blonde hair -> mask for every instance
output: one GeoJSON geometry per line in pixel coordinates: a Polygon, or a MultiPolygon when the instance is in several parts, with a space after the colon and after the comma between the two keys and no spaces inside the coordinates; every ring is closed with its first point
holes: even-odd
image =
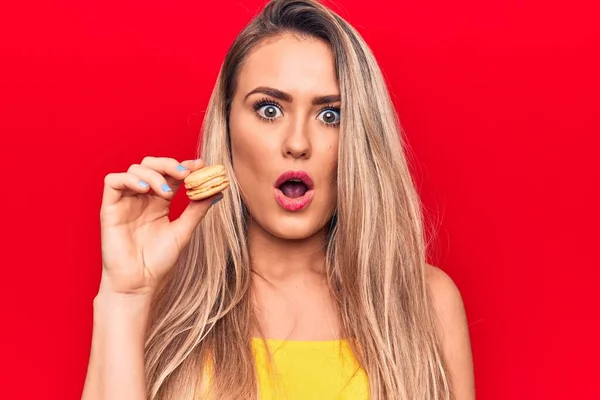
{"type": "Polygon", "coordinates": [[[251,280],[250,258],[247,246],[246,215],[239,187],[233,174],[228,129],[228,116],[239,72],[249,52],[265,38],[287,32],[322,39],[330,45],[335,59],[341,99],[341,116],[337,181],[337,209],[328,238],[326,269],[332,294],[337,301],[344,333],[358,361],[368,376],[371,398],[377,400],[438,400],[450,398],[450,387],[436,329],[435,314],[425,278],[426,256],[420,203],[407,163],[396,115],[381,72],[371,51],[356,30],[331,10],[312,0],[275,0],[268,3],[237,37],[225,58],[205,116],[200,156],[209,164],[225,164],[232,178],[230,187],[221,203],[210,211],[195,232],[191,243],[156,297],[148,332],[145,358],[149,399],[192,399],[209,390],[211,399],[257,399],[258,392],[250,330],[255,322],[250,296],[251,280]]]}

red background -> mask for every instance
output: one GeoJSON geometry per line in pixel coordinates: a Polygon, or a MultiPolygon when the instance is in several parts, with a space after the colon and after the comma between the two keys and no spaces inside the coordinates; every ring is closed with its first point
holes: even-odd
{"type": "MultiPolygon", "coordinates": [[[[357,27],[372,47],[386,75],[413,153],[414,169],[435,236],[431,260],[449,273],[462,291],[470,323],[479,399],[600,399],[598,283],[598,169],[599,15],[590,5],[575,1],[406,1],[390,2],[338,0],[333,7],[357,27]]],[[[98,214],[104,174],[123,169],[147,155],[165,155],[181,159],[193,157],[201,118],[221,62],[234,36],[261,6],[262,0],[211,1],[58,1],[34,3],[12,0],[0,7],[2,211],[2,238],[0,398],[7,399],[79,399],[86,370],[92,323],[91,302],[97,289],[100,267],[98,214]]]]}

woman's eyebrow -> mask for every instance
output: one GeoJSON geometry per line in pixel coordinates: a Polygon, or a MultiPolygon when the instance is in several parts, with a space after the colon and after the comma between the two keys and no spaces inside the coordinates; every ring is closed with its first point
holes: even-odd
{"type": "MultiPolygon", "coordinates": [[[[261,86],[254,89],[248,93],[245,97],[246,100],[250,95],[260,93],[264,94],[282,101],[288,102],[292,103],[294,97],[287,93],[275,88],[261,86]]],[[[338,102],[342,101],[340,95],[327,95],[325,96],[319,96],[314,98],[311,105],[320,105],[338,102]]]]}
{"type": "Polygon", "coordinates": [[[291,95],[277,89],[268,87],[262,87],[262,86],[254,89],[248,93],[245,97],[246,100],[250,95],[258,93],[262,93],[279,100],[288,102],[292,102],[293,98],[291,95]]]}
{"type": "Polygon", "coordinates": [[[313,99],[312,104],[313,105],[322,105],[332,103],[340,102],[341,100],[341,96],[339,95],[328,95],[326,96],[320,96],[313,99]]]}

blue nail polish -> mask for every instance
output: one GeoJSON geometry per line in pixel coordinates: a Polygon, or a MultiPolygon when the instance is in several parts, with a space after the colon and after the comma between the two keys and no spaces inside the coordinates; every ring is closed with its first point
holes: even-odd
{"type": "Polygon", "coordinates": [[[220,197],[214,200],[212,200],[214,201],[210,204],[213,205],[217,203],[221,200],[222,200],[223,197],[220,197]]]}
{"type": "Polygon", "coordinates": [[[140,186],[144,188],[146,188],[150,185],[144,181],[140,180],[139,183],[140,186]]]}
{"type": "Polygon", "coordinates": [[[177,170],[179,171],[183,171],[187,170],[187,168],[180,164],[178,165],[177,166],[177,170]]]}
{"type": "Polygon", "coordinates": [[[169,185],[165,183],[161,185],[161,189],[166,192],[169,192],[173,190],[168,186],[169,185]]]}

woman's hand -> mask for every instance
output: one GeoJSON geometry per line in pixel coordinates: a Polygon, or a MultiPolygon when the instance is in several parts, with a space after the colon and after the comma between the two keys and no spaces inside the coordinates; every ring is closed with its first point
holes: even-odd
{"type": "Polygon", "coordinates": [[[196,202],[192,201],[177,220],[169,221],[169,211],[171,202],[183,180],[190,172],[204,167],[201,160],[186,161],[181,163],[171,158],[145,157],[141,164],[133,164],[126,173],[111,173],[106,176],[101,211],[101,233],[103,270],[101,291],[123,294],[147,294],[152,292],[176,262],[182,250],[189,242],[193,231],[206,214],[212,203],[221,198],[221,194],[196,202]]]}

